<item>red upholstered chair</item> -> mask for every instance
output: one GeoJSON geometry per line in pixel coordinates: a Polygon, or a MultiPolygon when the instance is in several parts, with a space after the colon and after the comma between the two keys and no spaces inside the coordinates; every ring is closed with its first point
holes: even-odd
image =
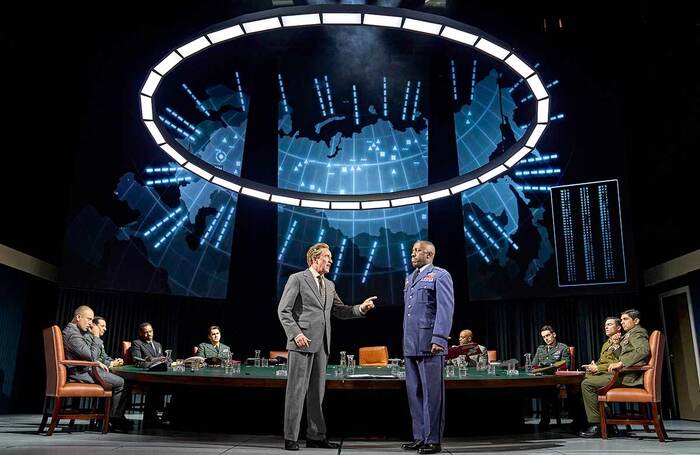
{"type": "Polygon", "coordinates": [[[359,350],[359,366],[388,366],[388,348],[385,346],[375,346],[373,347],[361,347],[359,350]]]}
{"type": "Polygon", "coordinates": [[[571,361],[571,363],[569,367],[569,370],[576,370],[576,358],[575,356],[576,352],[576,348],[573,346],[569,346],[569,350],[571,361]]]}
{"type": "Polygon", "coordinates": [[[282,358],[288,359],[288,351],[270,351],[269,354],[269,359],[275,359],[279,357],[284,357],[282,358]]]}
{"type": "Polygon", "coordinates": [[[103,432],[107,434],[112,397],[111,385],[104,383],[96,372],[100,362],[73,360],[65,360],[62,332],[59,327],[55,325],[43,330],[43,337],[45,353],[46,379],[46,386],[44,408],[44,412],[39,429],[39,433],[43,432],[48,420],[48,414],[47,405],[50,398],[55,399],[47,436],[52,435],[60,419],[103,420],[103,432]],[[104,414],[99,414],[94,412],[85,414],[74,411],[68,411],[61,409],[65,398],[82,398],[104,398],[104,414]],[[98,382],[97,384],[74,382],[67,382],[67,366],[87,366],[92,368],[93,376],[98,382]]]}
{"type": "Polygon", "coordinates": [[[650,357],[648,364],[644,366],[623,368],[615,373],[608,384],[598,390],[598,398],[601,421],[601,437],[607,440],[607,424],[623,424],[627,425],[636,424],[645,426],[653,425],[659,441],[664,442],[667,437],[659,408],[661,400],[661,377],[665,344],[665,336],[659,331],[653,331],[649,337],[650,357]],[[624,415],[607,417],[605,413],[605,403],[638,403],[641,411],[641,416],[633,415],[624,415]],[[616,387],[620,372],[626,371],[643,371],[643,388],[621,387],[616,387]],[[651,406],[651,418],[649,415],[647,406],[651,406]]]}
{"type": "Polygon", "coordinates": [[[124,365],[128,365],[133,364],[133,359],[131,353],[131,348],[132,342],[123,340],[121,343],[120,355],[124,362],[124,365]]]}
{"type": "Polygon", "coordinates": [[[488,349],[487,354],[488,363],[497,361],[497,351],[495,350],[489,350],[488,349]]]}

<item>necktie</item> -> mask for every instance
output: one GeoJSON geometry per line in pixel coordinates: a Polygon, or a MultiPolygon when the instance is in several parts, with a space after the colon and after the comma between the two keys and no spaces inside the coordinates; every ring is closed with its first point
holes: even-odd
{"type": "Polygon", "coordinates": [[[326,296],[323,277],[324,276],[320,275],[316,278],[318,278],[319,286],[319,294],[320,292],[322,302],[325,304],[326,296]]]}
{"type": "Polygon", "coordinates": [[[411,281],[412,285],[415,281],[420,272],[420,270],[419,269],[415,269],[412,275],[411,281]]]}
{"type": "Polygon", "coordinates": [[[157,352],[154,344],[153,341],[150,341],[151,346],[155,355],[158,355],[158,352],[157,352]]]}

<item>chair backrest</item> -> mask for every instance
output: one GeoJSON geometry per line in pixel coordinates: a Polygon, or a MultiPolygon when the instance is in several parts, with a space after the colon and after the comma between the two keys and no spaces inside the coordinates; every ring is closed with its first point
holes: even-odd
{"type": "Polygon", "coordinates": [[[133,360],[131,352],[131,348],[132,344],[131,341],[127,341],[123,340],[121,343],[120,355],[123,360],[125,365],[133,364],[133,360]]]}
{"type": "Polygon", "coordinates": [[[45,355],[46,377],[46,396],[56,396],[59,389],[65,385],[67,378],[67,371],[65,366],[59,362],[65,359],[63,341],[61,330],[55,325],[43,330],[43,336],[45,355]]]}
{"type": "Polygon", "coordinates": [[[576,360],[575,356],[576,352],[576,348],[573,346],[569,346],[569,351],[571,360],[568,369],[571,370],[576,370],[576,360]]]}
{"type": "Polygon", "coordinates": [[[487,353],[488,362],[493,362],[497,361],[497,351],[495,350],[488,350],[487,353]]]}
{"type": "Polygon", "coordinates": [[[193,355],[196,355],[198,352],[199,351],[198,346],[193,346],[192,351],[193,355]]]}
{"type": "Polygon", "coordinates": [[[288,351],[270,351],[269,354],[269,359],[275,359],[278,357],[288,358],[288,351]]]}
{"type": "Polygon", "coordinates": [[[649,338],[650,356],[648,364],[652,368],[644,372],[644,390],[652,396],[652,401],[657,402],[661,402],[661,377],[663,362],[663,355],[665,347],[665,337],[660,331],[656,330],[651,333],[649,338]]]}
{"type": "Polygon", "coordinates": [[[370,364],[375,365],[382,365],[386,366],[388,363],[388,350],[387,346],[376,346],[372,347],[361,347],[359,350],[359,366],[370,364]]]}

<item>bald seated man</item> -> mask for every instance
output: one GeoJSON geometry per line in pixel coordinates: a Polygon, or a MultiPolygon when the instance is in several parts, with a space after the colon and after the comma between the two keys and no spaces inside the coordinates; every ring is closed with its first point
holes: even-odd
{"type": "Polygon", "coordinates": [[[479,361],[488,362],[488,355],[486,347],[473,341],[473,332],[469,329],[463,329],[459,335],[459,345],[464,346],[467,350],[466,357],[465,359],[468,365],[472,367],[476,366],[479,361]]]}

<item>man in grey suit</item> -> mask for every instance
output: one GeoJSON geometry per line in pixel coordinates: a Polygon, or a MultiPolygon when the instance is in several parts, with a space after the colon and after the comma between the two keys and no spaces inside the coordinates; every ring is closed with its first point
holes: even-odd
{"type": "MultiPolygon", "coordinates": [[[[93,326],[94,311],[88,306],[79,306],[74,312],[74,316],[71,322],[63,329],[64,353],[66,360],[74,360],[97,361],[103,349],[103,342],[99,337],[95,337],[89,332],[93,326]]],[[[101,362],[97,372],[103,381],[112,386],[112,406],[110,420],[113,429],[128,431],[131,423],[124,417],[124,408],[126,403],[124,393],[124,379],[110,372],[108,367],[101,362]]],[[[92,375],[90,368],[86,367],[74,366],[76,367],[67,367],[69,380],[93,384],[97,381],[92,375]]]]}
{"type": "Polygon", "coordinates": [[[332,261],[330,247],[324,243],[317,243],[309,248],[307,255],[308,269],[289,276],[278,307],[278,316],[287,337],[287,348],[289,352],[288,367],[288,376],[285,400],[284,433],[286,450],[299,450],[298,437],[304,401],[307,409],[307,447],[338,449],[338,444],[328,441],[322,407],[325,388],[326,366],[330,349],[331,331],[330,316],[346,319],[361,317],[374,307],[376,296],[366,299],[362,304],[353,306],[344,305],[336,292],[334,283],[323,276],[329,272],[332,261]]]}

